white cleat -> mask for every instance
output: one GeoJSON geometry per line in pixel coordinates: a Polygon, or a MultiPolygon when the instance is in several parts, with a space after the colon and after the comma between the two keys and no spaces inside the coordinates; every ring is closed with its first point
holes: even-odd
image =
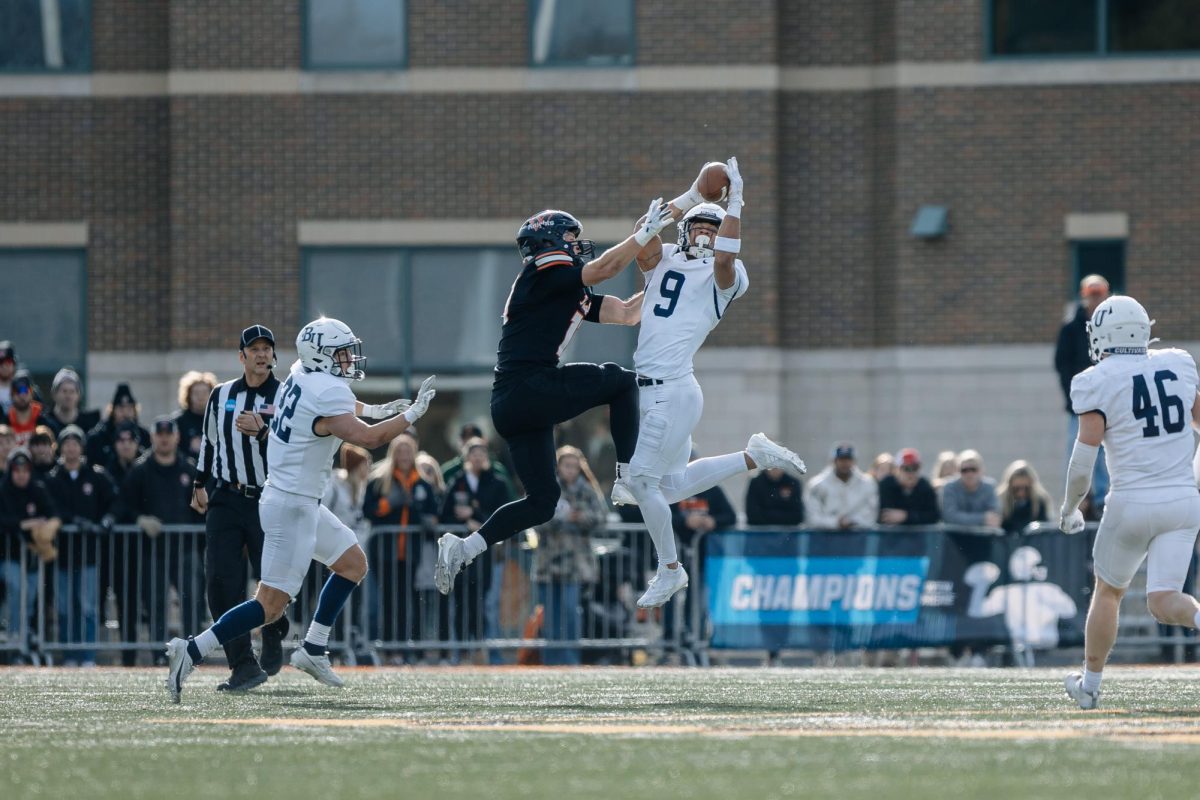
{"type": "Polygon", "coordinates": [[[321,683],[330,686],[339,688],[344,686],[342,679],[333,672],[331,663],[327,655],[317,656],[312,656],[301,646],[292,653],[290,660],[292,666],[308,674],[321,683]]]}
{"type": "Polygon", "coordinates": [[[465,549],[465,540],[451,533],[445,533],[438,541],[438,553],[435,571],[435,586],[442,595],[448,595],[453,588],[454,580],[468,562],[465,549]]]}
{"type": "Polygon", "coordinates": [[[637,500],[624,478],[617,478],[613,485],[611,493],[611,499],[614,506],[638,506],[637,500]]]}
{"type": "Polygon", "coordinates": [[[637,606],[641,608],[650,608],[663,606],[674,595],[688,586],[689,580],[686,570],[681,565],[676,569],[669,569],[661,565],[648,583],[647,589],[637,601],[637,606]]]}
{"type": "Polygon", "coordinates": [[[751,436],[746,447],[746,451],[754,461],[759,469],[780,468],[799,476],[806,474],[807,469],[803,461],[792,451],[769,439],[764,433],[760,432],[751,436]]]}
{"type": "Polygon", "coordinates": [[[1077,671],[1068,674],[1063,682],[1068,696],[1077,703],[1081,709],[1086,710],[1096,709],[1099,704],[1100,689],[1090,692],[1083,689],[1083,674],[1077,671]]]}
{"type": "Polygon", "coordinates": [[[183,686],[185,681],[194,669],[195,665],[188,651],[188,641],[180,638],[173,638],[166,644],[166,653],[168,660],[169,672],[164,684],[173,703],[180,703],[183,686]]]}

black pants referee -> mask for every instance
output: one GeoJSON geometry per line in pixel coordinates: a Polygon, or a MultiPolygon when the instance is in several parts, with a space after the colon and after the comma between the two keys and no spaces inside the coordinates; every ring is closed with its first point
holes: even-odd
{"type": "MultiPolygon", "coordinates": [[[[258,499],[267,476],[267,420],[272,410],[279,383],[271,371],[275,361],[273,333],[263,325],[253,325],[242,332],[238,354],[244,370],[243,376],[214,387],[206,405],[198,476],[193,496],[193,507],[206,514],[206,552],[205,565],[208,605],[214,620],[246,599],[247,567],[256,580],[260,579],[264,535],[258,515],[258,499]]],[[[230,679],[217,688],[241,692],[262,684],[282,667],[282,642],[289,628],[287,615],[262,629],[262,656],[255,658],[249,633],[225,643],[224,648],[231,671],[230,679]]]]}

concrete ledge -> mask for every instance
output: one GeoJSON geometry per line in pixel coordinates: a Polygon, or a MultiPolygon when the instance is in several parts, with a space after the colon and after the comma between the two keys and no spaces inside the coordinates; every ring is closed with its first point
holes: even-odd
{"type": "MultiPolygon", "coordinates": [[[[298,222],[297,242],[302,246],[409,246],[442,245],[449,240],[462,245],[514,245],[516,232],[524,220],[518,219],[463,219],[302,220],[298,222]]],[[[619,242],[633,232],[634,217],[627,220],[615,218],[584,218],[584,236],[599,242],[619,242]]]]}
{"type": "Polygon", "coordinates": [[[1129,238],[1129,221],[1128,214],[1124,212],[1113,212],[1111,213],[1073,213],[1065,215],[1064,224],[1065,237],[1069,240],[1121,239],[1129,238]]]}
{"type": "Polygon", "coordinates": [[[86,247],[88,243],[88,225],[87,221],[71,222],[0,222],[0,247],[86,247]]]}

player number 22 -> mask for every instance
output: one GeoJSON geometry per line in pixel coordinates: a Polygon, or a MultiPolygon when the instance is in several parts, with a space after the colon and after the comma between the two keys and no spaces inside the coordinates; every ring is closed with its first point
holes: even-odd
{"type": "Polygon", "coordinates": [[[1145,439],[1160,436],[1160,427],[1155,423],[1160,413],[1162,414],[1162,427],[1170,434],[1179,433],[1185,426],[1185,416],[1182,398],[1167,392],[1164,382],[1177,380],[1176,374],[1169,370],[1159,370],[1153,375],[1162,412],[1154,404],[1145,377],[1141,375],[1133,375],[1133,415],[1145,423],[1142,433],[1145,439]]]}
{"type": "Polygon", "coordinates": [[[655,315],[666,318],[672,315],[678,302],[685,279],[685,275],[673,270],[667,270],[663,276],[659,289],[660,295],[669,301],[666,305],[660,304],[655,305],[653,309],[655,315]]]}
{"type": "MultiPolygon", "coordinates": [[[[282,407],[272,420],[272,429],[276,436],[285,443],[289,442],[292,429],[290,421],[294,414],[301,394],[301,387],[297,384],[293,384],[289,378],[290,389],[285,392],[282,407]]],[[[289,388],[285,384],[285,389],[289,388]]]]}

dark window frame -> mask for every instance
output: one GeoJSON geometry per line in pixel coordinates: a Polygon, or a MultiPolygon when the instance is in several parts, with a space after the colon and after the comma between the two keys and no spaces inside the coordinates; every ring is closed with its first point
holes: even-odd
{"type": "Polygon", "coordinates": [[[996,0],[987,0],[984,4],[983,34],[984,44],[984,60],[1009,61],[1105,59],[1183,58],[1200,56],[1200,48],[1188,50],[1113,51],[1109,49],[1109,0],[1095,0],[1097,19],[1095,44],[1093,49],[1083,52],[1045,53],[998,53],[996,48],[994,19],[996,0]]]}
{"type": "Polygon", "coordinates": [[[84,39],[86,46],[81,65],[76,67],[65,67],[60,69],[45,67],[17,67],[0,65],[0,74],[7,75],[35,75],[42,76],[65,75],[85,75],[93,73],[93,65],[92,61],[94,48],[93,37],[93,0],[81,0],[83,15],[83,25],[86,29],[86,35],[84,39]]]}
{"type": "Polygon", "coordinates": [[[530,68],[539,70],[556,69],[606,70],[623,69],[630,69],[637,66],[637,0],[625,0],[630,4],[631,24],[629,36],[630,53],[628,63],[590,63],[586,61],[562,61],[550,59],[544,62],[537,62],[534,57],[535,46],[534,39],[534,24],[538,4],[542,0],[527,0],[528,63],[530,68]]]}
{"type": "Polygon", "coordinates": [[[310,50],[310,5],[313,0],[302,0],[300,4],[301,20],[301,36],[302,70],[309,72],[360,72],[383,71],[403,71],[409,68],[411,32],[410,0],[400,0],[404,4],[402,9],[403,31],[403,55],[398,61],[373,64],[314,64],[310,50]]]}
{"type": "Polygon", "coordinates": [[[1080,246],[1103,244],[1114,245],[1120,245],[1120,278],[1108,275],[1103,276],[1110,282],[1112,294],[1124,294],[1128,279],[1127,261],[1128,239],[1123,237],[1113,236],[1098,238],[1074,239],[1069,240],[1070,248],[1070,260],[1072,280],[1068,288],[1069,299],[1078,300],[1079,283],[1085,275],[1091,274],[1095,271],[1082,269],[1080,258],[1080,246]]]}
{"type": "MultiPolygon", "coordinates": [[[[56,247],[51,246],[29,247],[0,247],[0,255],[74,255],[78,257],[80,280],[79,308],[81,312],[79,322],[80,351],[78,363],[63,362],[59,363],[32,361],[23,356],[19,334],[10,333],[10,329],[0,326],[0,339],[9,339],[13,341],[19,360],[19,366],[27,369],[34,374],[54,374],[61,368],[69,364],[79,373],[84,386],[88,386],[87,379],[87,360],[90,349],[88,337],[88,321],[90,313],[88,286],[88,253],[85,247],[72,246],[56,247]]],[[[48,397],[49,386],[39,387],[46,391],[45,397],[48,397]]]]}

